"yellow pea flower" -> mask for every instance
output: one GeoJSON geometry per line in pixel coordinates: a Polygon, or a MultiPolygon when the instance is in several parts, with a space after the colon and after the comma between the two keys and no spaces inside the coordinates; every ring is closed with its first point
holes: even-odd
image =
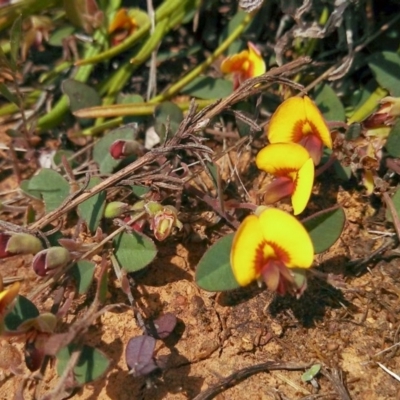
{"type": "Polygon", "coordinates": [[[268,204],[272,204],[285,197],[291,196],[292,205],[295,215],[300,214],[306,207],[310,197],[314,180],[314,164],[307,150],[299,144],[293,143],[275,143],[267,146],[260,151],[256,157],[256,166],[260,169],[275,176],[277,178],[266,187],[265,192],[264,201],[268,204]]]}
{"type": "Polygon", "coordinates": [[[4,329],[4,323],[3,321],[6,314],[9,308],[9,307],[14,301],[18,294],[20,288],[20,284],[19,282],[15,282],[15,283],[8,288],[9,289],[1,290],[0,293],[0,335],[1,335],[4,329]]]}
{"type": "Polygon", "coordinates": [[[265,73],[266,69],[265,63],[259,51],[253,43],[248,42],[248,50],[244,50],[237,54],[232,55],[224,59],[221,64],[221,72],[225,74],[232,73],[234,81],[234,90],[238,87],[246,80],[253,77],[259,76],[265,73]]]}
{"type": "Polygon", "coordinates": [[[255,280],[262,279],[270,290],[284,295],[287,291],[296,292],[304,289],[305,285],[297,288],[294,275],[290,269],[295,268],[306,269],[311,267],[313,262],[314,248],[309,234],[300,222],[290,214],[275,208],[269,208],[256,215],[251,215],[245,218],[234,237],[231,251],[230,260],[233,273],[237,281],[243,287],[255,280]]]}
{"type": "Polygon", "coordinates": [[[138,27],[136,20],[131,16],[126,8],[122,8],[117,11],[114,18],[111,22],[109,26],[108,31],[112,36],[112,45],[117,45],[134,32],[138,27]]]}
{"type": "Polygon", "coordinates": [[[303,97],[296,97],[289,98],[280,105],[272,116],[269,123],[267,135],[270,143],[294,142],[302,145],[308,150],[315,165],[319,164],[321,158],[324,145],[331,149],[332,147],[332,140],[330,132],[324,119],[321,113],[317,107],[308,96],[303,97]]]}

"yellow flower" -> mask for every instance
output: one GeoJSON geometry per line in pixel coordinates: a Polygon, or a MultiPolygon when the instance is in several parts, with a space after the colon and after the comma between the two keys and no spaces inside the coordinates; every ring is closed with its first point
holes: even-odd
{"type": "Polygon", "coordinates": [[[269,145],[261,150],[257,155],[256,160],[256,166],[260,169],[277,177],[276,179],[266,187],[264,201],[268,204],[272,204],[281,199],[290,195],[295,215],[300,214],[306,207],[311,194],[314,178],[314,166],[313,161],[305,148],[298,144],[294,143],[276,143],[269,145]]]}
{"type": "Polygon", "coordinates": [[[277,109],[271,118],[267,133],[270,143],[294,142],[300,144],[308,150],[315,165],[319,164],[321,158],[324,144],[331,149],[332,147],[332,140],[330,132],[322,115],[319,110],[309,97],[305,96],[304,98],[298,97],[292,97],[283,102],[277,109]]]}
{"type": "Polygon", "coordinates": [[[244,50],[241,52],[228,57],[221,62],[221,72],[225,74],[232,73],[234,80],[234,90],[238,87],[246,80],[253,77],[259,76],[265,73],[266,69],[265,63],[258,49],[250,42],[248,42],[248,50],[244,50]]]}
{"type": "Polygon", "coordinates": [[[130,15],[128,10],[124,8],[120,8],[117,12],[114,18],[111,22],[108,29],[109,34],[112,34],[112,45],[117,45],[124,40],[130,35],[138,28],[138,24],[137,24],[135,19],[130,15]]]}
{"type": "Polygon", "coordinates": [[[1,335],[4,329],[4,318],[10,306],[14,301],[18,294],[20,288],[20,284],[19,282],[15,282],[15,283],[5,290],[1,290],[0,293],[0,335],[1,335]]]}
{"type": "Polygon", "coordinates": [[[270,208],[261,212],[259,216],[252,215],[245,218],[235,235],[232,246],[230,260],[233,273],[237,281],[242,287],[256,280],[262,278],[270,290],[283,294],[288,291],[295,291],[302,288],[297,288],[290,268],[310,268],[313,262],[314,251],[312,242],[308,233],[301,223],[293,216],[281,210],[274,208],[270,208]]]}

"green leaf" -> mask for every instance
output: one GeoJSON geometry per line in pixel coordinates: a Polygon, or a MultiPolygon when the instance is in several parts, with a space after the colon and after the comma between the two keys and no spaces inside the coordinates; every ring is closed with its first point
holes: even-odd
{"type": "Polygon", "coordinates": [[[400,158],[400,120],[397,120],[397,121],[393,127],[392,127],[388,136],[386,144],[386,148],[390,156],[397,158],[400,158]]]}
{"type": "Polygon", "coordinates": [[[132,192],[136,197],[140,198],[146,194],[150,191],[150,187],[146,186],[138,185],[132,185],[131,188],[132,192]]]}
{"type": "MultiPolygon", "coordinates": [[[[228,23],[219,36],[219,44],[226,40],[236,29],[243,21],[246,17],[246,13],[242,10],[239,10],[234,16],[228,23]]],[[[235,54],[241,51],[245,47],[245,43],[242,39],[238,39],[233,42],[229,47],[227,54],[230,55],[235,54]]]]}
{"type": "Polygon", "coordinates": [[[46,213],[53,211],[61,205],[69,195],[70,187],[65,178],[55,171],[51,169],[41,169],[39,173],[30,179],[28,187],[28,191],[39,191],[45,204],[46,213]]]}
{"type": "Polygon", "coordinates": [[[154,128],[156,132],[159,136],[163,142],[167,133],[171,138],[175,134],[179,126],[183,119],[183,113],[181,109],[175,104],[171,102],[167,101],[156,106],[154,112],[155,121],[154,128]]]}
{"type": "Polygon", "coordinates": [[[207,76],[200,76],[196,78],[181,90],[181,93],[184,94],[201,99],[218,99],[230,95],[233,91],[233,83],[225,79],[219,78],[214,78],[207,76]]]}
{"type": "Polygon", "coordinates": [[[122,233],[115,237],[113,241],[114,249],[114,254],[121,267],[128,272],[134,272],[142,269],[154,260],[157,253],[157,249],[153,241],[144,235],[134,231],[131,233],[122,233]]]}
{"type": "MultiPolygon", "coordinates": [[[[143,103],[144,101],[143,97],[137,94],[126,94],[120,93],[117,98],[117,104],[143,103]]],[[[147,116],[124,116],[123,119],[123,124],[127,124],[137,122],[139,125],[147,123],[147,116]]]]}
{"type": "Polygon", "coordinates": [[[24,195],[30,198],[37,200],[42,200],[41,192],[36,190],[30,190],[29,188],[30,180],[22,180],[20,184],[20,190],[22,193],[24,195]]]}
{"type": "MultiPolygon", "coordinates": [[[[248,101],[244,101],[236,104],[231,107],[235,110],[238,111],[244,116],[250,119],[254,120],[255,118],[254,116],[256,112],[254,104],[251,103],[253,102],[248,101]]],[[[236,125],[238,129],[240,137],[248,136],[251,132],[251,128],[246,122],[242,120],[236,115],[235,114],[235,119],[236,125]]]]}
{"type": "MultiPolygon", "coordinates": [[[[91,197],[87,200],[80,204],[77,209],[78,210],[78,214],[86,223],[90,231],[94,233],[99,225],[104,213],[106,195],[106,191],[102,191],[97,194],[91,197]]],[[[89,182],[88,189],[90,189],[97,185],[103,181],[98,177],[92,177],[89,182]]]]}
{"type": "Polygon", "coordinates": [[[53,32],[52,33],[48,41],[49,45],[57,47],[62,47],[63,45],[63,40],[68,37],[72,36],[72,35],[76,29],[74,26],[65,24],[61,27],[57,29],[53,32]]]}
{"type": "Polygon", "coordinates": [[[16,67],[18,62],[21,42],[22,32],[22,17],[21,15],[17,17],[12,26],[10,34],[10,51],[12,67],[13,67],[14,71],[16,71],[16,67]]]}
{"type": "MultiPolygon", "coordinates": [[[[62,158],[64,155],[67,159],[71,157],[75,154],[73,151],[69,150],[57,150],[53,157],[53,161],[56,166],[58,166],[62,165],[62,158]]],[[[74,159],[70,161],[70,165],[72,168],[76,168],[79,165],[76,159],[74,159]]]]}
{"type": "Polygon", "coordinates": [[[309,217],[302,222],[309,233],[313,243],[315,253],[318,254],[328,250],[339,238],[343,230],[346,219],[343,209],[341,207],[336,209],[318,213],[317,215],[309,217]]]}
{"type": "Polygon", "coordinates": [[[19,295],[16,300],[15,304],[12,310],[6,315],[4,319],[5,327],[8,331],[16,331],[21,324],[25,321],[32,318],[39,316],[39,312],[35,305],[29,300],[26,297],[19,295]]]}
{"type": "Polygon", "coordinates": [[[321,368],[321,364],[315,364],[310,368],[303,374],[301,378],[303,382],[307,382],[310,381],[320,372],[321,368]]]}
{"type": "Polygon", "coordinates": [[[220,239],[210,247],[201,259],[196,269],[195,281],[200,288],[209,291],[222,291],[235,289],[240,287],[233,274],[230,263],[230,255],[234,233],[227,235],[220,239]]]}
{"type": "Polygon", "coordinates": [[[394,52],[384,51],[372,54],[368,59],[368,64],[371,69],[374,76],[377,81],[381,87],[388,90],[393,96],[398,97],[400,96],[400,56],[394,52]]]}
{"type": "Polygon", "coordinates": [[[101,105],[101,98],[97,91],[84,83],[77,81],[73,79],[67,79],[62,82],[61,87],[64,94],[68,97],[70,109],[73,112],[84,108],[96,106],[101,105]]]}
{"type": "MultiPolygon", "coordinates": [[[[90,346],[84,345],[83,347],[77,363],[73,371],[74,372],[74,376],[78,384],[83,385],[89,382],[91,382],[101,377],[107,370],[110,363],[108,358],[100,351],[90,346]]],[[[57,354],[57,373],[60,377],[65,370],[73,352],[77,347],[72,344],[61,349],[57,354]]]]}
{"type": "Polygon", "coordinates": [[[77,285],[78,293],[82,294],[86,293],[90,286],[93,280],[94,271],[96,266],[95,264],[86,260],[82,260],[74,264],[70,271],[71,274],[75,281],[77,285]]]}
{"type": "MultiPolygon", "coordinates": [[[[400,216],[400,189],[398,189],[394,194],[392,197],[392,201],[395,209],[398,215],[400,216]]],[[[386,221],[393,222],[392,214],[391,213],[389,209],[387,207],[385,214],[386,221]]]]}
{"type": "Polygon", "coordinates": [[[107,174],[112,173],[115,168],[121,163],[121,160],[116,160],[112,158],[110,154],[109,149],[111,145],[115,140],[120,139],[133,140],[136,136],[138,129],[138,125],[135,123],[133,123],[111,131],[97,142],[94,147],[93,152],[93,157],[94,161],[98,163],[100,172],[102,174],[107,174]]]}
{"type": "Polygon", "coordinates": [[[10,92],[10,91],[4,83],[0,83],[0,94],[6,98],[9,102],[14,104],[18,106],[19,104],[19,102],[17,96],[10,92]]]}
{"type": "Polygon", "coordinates": [[[315,101],[323,115],[326,120],[331,121],[345,121],[345,110],[342,104],[335,91],[327,84],[323,84],[318,86],[315,92],[315,101]]]}
{"type": "Polygon", "coordinates": [[[216,190],[217,188],[218,190],[220,180],[219,175],[219,169],[217,164],[207,161],[205,161],[205,164],[208,170],[209,174],[212,179],[212,182],[216,190]]]}
{"type": "Polygon", "coordinates": [[[339,179],[343,181],[347,181],[351,178],[352,174],[352,171],[350,166],[345,166],[341,164],[338,160],[335,160],[333,167],[336,175],[339,179]]]}

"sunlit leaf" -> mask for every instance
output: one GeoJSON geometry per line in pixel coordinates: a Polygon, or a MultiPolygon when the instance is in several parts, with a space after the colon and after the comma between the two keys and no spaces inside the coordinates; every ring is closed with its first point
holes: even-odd
{"type": "MultiPolygon", "coordinates": [[[[105,373],[108,368],[110,363],[107,357],[100,351],[90,346],[84,345],[81,351],[77,364],[73,370],[75,378],[78,384],[82,385],[86,383],[91,382],[101,377],[105,373]]],[[[57,373],[60,377],[65,370],[73,352],[77,348],[73,344],[63,348],[57,353],[57,373]]]]}
{"type": "Polygon", "coordinates": [[[66,179],[57,172],[51,169],[41,169],[39,173],[31,178],[28,185],[28,191],[39,191],[44,202],[47,213],[52,211],[59,207],[63,203],[70,193],[70,187],[66,179]]]}
{"type": "Polygon", "coordinates": [[[386,144],[386,148],[390,156],[397,158],[400,158],[400,120],[397,120],[397,121],[390,131],[386,144]]]}
{"type": "Polygon", "coordinates": [[[144,268],[153,261],[157,253],[157,248],[152,240],[144,235],[134,231],[131,233],[122,233],[116,236],[113,240],[114,250],[114,254],[122,268],[129,272],[134,272],[144,268]]]}
{"type": "Polygon", "coordinates": [[[126,362],[133,376],[137,377],[141,376],[146,375],[155,370],[159,368],[158,367],[154,359],[154,351],[156,343],[156,340],[152,337],[145,335],[134,337],[128,341],[125,353],[126,362]]]}
{"type": "Polygon", "coordinates": [[[315,97],[314,99],[318,107],[322,113],[325,119],[329,121],[344,121],[346,116],[345,115],[345,110],[342,103],[335,92],[328,84],[324,84],[319,86],[316,90],[315,97]]]}
{"type": "Polygon", "coordinates": [[[378,82],[381,87],[388,90],[393,96],[398,97],[400,96],[400,56],[394,52],[385,51],[381,52],[377,52],[371,55],[368,59],[368,64],[371,69],[373,74],[375,78],[378,82]]]}
{"type": "Polygon", "coordinates": [[[339,238],[343,230],[346,219],[345,213],[341,207],[336,209],[318,213],[317,215],[308,218],[302,222],[309,233],[313,243],[315,253],[318,254],[328,250],[339,238]]]}
{"type": "Polygon", "coordinates": [[[93,277],[96,265],[93,263],[86,260],[80,260],[71,268],[70,272],[76,283],[78,292],[80,294],[86,293],[90,286],[93,280],[93,277]]]}
{"type": "Polygon", "coordinates": [[[196,269],[195,280],[198,286],[205,290],[212,291],[222,291],[234,289],[240,287],[233,274],[230,263],[230,253],[234,234],[228,234],[219,240],[210,247],[201,259],[196,269]]]}
{"type": "Polygon", "coordinates": [[[181,93],[185,94],[201,99],[216,99],[220,98],[225,97],[231,94],[233,90],[233,82],[225,79],[219,78],[214,78],[207,76],[199,76],[181,90],[181,93]]]}
{"type": "MultiPolygon", "coordinates": [[[[106,191],[102,191],[79,204],[78,209],[78,214],[86,223],[91,232],[94,233],[99,225],[104,213],[106,195],[106,191]]],[[[89,182],[88,189],[90,189],[102,182],[101,178],[96,177],[92,177],[89,182]]]]}
{"type": "Polygon", "coordinates": [[[303,382],[307,382],[312,380],[320,371],[321,369],[321,365],[319,364],[315,364],[310,368],[303,374],[301,378],[303,382]]]}
{"type": "Polygon", "coordinates": [[[36,306],[29,300],[26,297],[19,295],[16,300],[15,304],[12,310],[6,315],[4,320],[5,324],[5,328],[10,331],[14,331],[25,321],[29,319],[35,318],[39,316],[39,312],[36,306]]]}

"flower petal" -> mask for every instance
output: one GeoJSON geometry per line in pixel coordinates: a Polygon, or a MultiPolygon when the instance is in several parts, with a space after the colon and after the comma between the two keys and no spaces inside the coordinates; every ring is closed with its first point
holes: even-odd
{"type": "Polygon", "coordinates": [[[248,42],[248,50],[244,50],[237,54],[232,55],[224,59],[221,64],[220,68],[222,73],[226,74],[229,73],[235,73],[238,77],[240,83],[247,79],[257,76],[262,75],[266,70],[266,66],[264,61],[258,49],[250,42],[248,42]]]}
{"type": "Polygon", "coordinates": [[[294,215],[298,215],[305,209],[310,198],[314,181],[314,165],[313,161],[310,157],[298,171],[297,176],[295,182],[295,186],[294,191],[292,197],[292,204],[294,212],[294,215]]]}
{"type": "Polygon", "coordinates": [[[258,168],[276,176],[286,176],[291,172],[295,172],[299,170],[310,157],[310,156],[306,149],[297,143],[274,143],[263,148],[256,156],[256,164],[258,168]]]}
{"type": "Polygon", "coordinates": [[[14,300],[17,296],[20,288],[20,282],[16,282],[7,289],[0,292],[0,320],[3,315],[4,315],[5,311],[7,308],[14,300]]]}
{"type": "Polygon", "coordinates": [[[307,120],[314,125],[313,129],[313,133],[315,136],[319,136],[322,141],[328,148],[332,149],[332,138],[328,127],[319,109],[309,97],[305,96],[303,100],[304,100],[304,106],[307,120]]]}
{"type": "Polygon", "coordinates": [[[257,48],[252,42],[248,42],[248,57],[250,64],[250,68],[248,72],[248,78],[250,77],[254,77],[259,76],[265,73],[266,69],[266,66],[264,60],[261,55],[260,51],[257,48]]]}
{"type": "Polygon", "coordinates": [[[288,142],[299,142],[305,135],[314,135],[320,138],[327,147],[332,148],[332,141],[330,133],[322,115],[319,110],[307,95],[305,98],[295,97],[289,98],[279,106],[271,118],[268,129],[268,137],[271,143],[288,142]]]}
{"type": "Polygon", "coordinates": [[[281,199],[292,195],[294,191],[295,187],[293,180],[287,177],[278,177],[271,182],[265,189],[265,193],[263,199],[265,204],[273,204],[281,199]]]}
{"type": "Polygon", "coordinates": [[[228,57],[223,60],[220,67],[222,73],[227,74],[229,73],[240,72],[244,69],[244,64],[247,62],[248,58],[248,52],[249,51],[245,50],[239,53],[228,57]]]}
{"type": "Polygon", "coordinates": [[[136,24],[133,18],[131,18],[128,14],[128,10],[124,8],[120,8],[116,13],[114,18],[111,22],[109,26],[108,31],[110,33],[112,33],[118,30],[124,30],[131,31],[136,25],[136,24]]]}
{"type": "Polygon", "coordinates": [[[243,287],[258,278],[259,274],[257,270],[257,256],[264,242],[263,233],[260,227],[259,218],[253,214],[244,219],[234,237],[231,252],[230,260],[233,273],[238,283],[243,287]]]}
{"type": "MultiPolygon", "coordinates": [[[[281,210],[274,208],[270,208],[261,213],[259,219],[259,223],[263,233],[263,237],[266,242],[281,250],[280,260],[288,267],[310,268],[313,262],[314,251],[312,242],[308,233],[304,227],[295,217],[281,210]]],[[[250,248],[250,239],[248,245],[250,248]]]]}

